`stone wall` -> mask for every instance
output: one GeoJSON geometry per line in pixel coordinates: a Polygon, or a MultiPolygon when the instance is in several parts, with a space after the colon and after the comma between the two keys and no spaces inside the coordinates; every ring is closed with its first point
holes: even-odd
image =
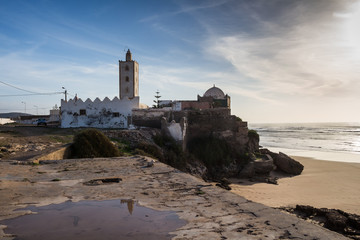
{"type": "Polygon", "coordinates": [[[192,110],[190,109],[196,110],[209,109],[213,106],[211,106],[211,102],[207,102],[191,101],[181,101],[181,109],[184,110],[192,110]]]}
{"type": "Polygon", "coordinates": [[[188,122],[188,128],[187,141],[199,137],[208,137],[213,136],[222,139],[226,140],[233,148],[243,152],[247,151],[248,136],[248,132],[247,123],[242,121],[237,117],[233,115],[230,115],[230,109],[224,108],[220,109],[211,109],[204,111],[189,111],[187,116],[188,122]]]}
{"type": "Polygon", "coordinates": [[[116,97],[112,100],[106,97],[102,102],[98,97],[93,102],[88,98],[85,102],[80,99],[72,99],[67,102],[63,100],[61,102],[61,127],[64,128],[88,127],[103,128],[128,128],[131,123],[132,108],[139,108],[139,97],[135,97],[131,99],[125,98],[120,100],[116,97]]]}
{"type": "MultiPolygon", "coordinates": [[[[172,111],[168,109],[137,109],[133,110],[133,121],[134,125],[139,126],[162,128],[167,127],[169,132],[169,127],[174,128],[181,129],[180,126],[181,119],[186,118],[187,122],[186,135],[186,139],[182,138],[186,147],[188,142],[197,137],[207,137],[212,136],[226,140],[232,147],[242,152],[246,152],[249,139],[248,134],[247,122],[244,122],[236,116],[230,114],[230,109],[226,108],[217,108],[215,109],[194,110],[172,111]],[[167,121],[160,122],[163,118],[167,121]]],[[[180,133],[178,130],[179,134],[173,134],[171,135],[176,141],[180,133]]]]}
{"type": "Polygon", "coordinates": [[[161,129],[161,120],[163,116],[167,119],[169,119],[171,115],[172,111],[166,108],[159,108],[157,109],[133,109],[132,112],[132,120],[134,125],[140,127],[148,127],[161,129]]]}

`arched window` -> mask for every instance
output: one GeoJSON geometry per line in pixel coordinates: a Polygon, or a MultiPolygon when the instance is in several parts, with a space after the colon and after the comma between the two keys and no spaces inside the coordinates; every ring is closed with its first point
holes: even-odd
{"type": "Polygon", "coordinates": [[[127,64],[125,67],[125,71],[129,71],[129,66],[127,64]]]}
{"type": "Polygon", "coordinates": [[[129,82],[129,77],[127,75],[125,78],[126,83],[127,82],[129,82]]]}

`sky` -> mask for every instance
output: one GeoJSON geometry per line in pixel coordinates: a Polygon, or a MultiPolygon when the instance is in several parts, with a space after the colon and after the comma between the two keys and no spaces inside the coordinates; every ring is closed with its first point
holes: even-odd
{"type": "Polygon", "coordinates": [[[0,112],[21,112],[45,114],[64,98],[63,87],[68,91],[70,99],[76,95],[83,100],[119,96],[118,71],[118,60],[124,60],[127,49],[131,50],[133,58],[139,63],[140,79],[140,102],[151,106],[158,89],[162,100],[194,100],[215,84],[231,97],[231,113],[250,123],[314,122],[360,122],[360,1],[350,0],[160,0],[153,1],[139,0],[128,1],[116,0],[57,1],[44,0],[0,0],[0,112]],[[40,92],[47,95],[32,95],[40,92]]]}

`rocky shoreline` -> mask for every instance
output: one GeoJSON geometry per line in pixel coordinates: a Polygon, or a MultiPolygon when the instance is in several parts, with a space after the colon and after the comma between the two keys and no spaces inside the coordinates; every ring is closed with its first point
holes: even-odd
{"type": "MultiPolygon", "coordinates": [[[[304,167],[298,162],[282,153],[274,153],[266,149],[259,149],[258,141],[250,137],[249,148],[254,150],[258,149],[258,153],[250,153],[246,164],[234,162],[226,166],[222,164],[220,170],[215,171],[216,174],[209,175],[209,168],[202,162],[192,158],[192,162],[186,161],[179,169],[204,179],[209,182],[217,182],[212,184],[227,190],[231,190],[230,183],[226,178],[231,177],[246,178],[258,182],[264,182],[272,184],[277,184],[277,178],[269,176],[274,170],[281,171],[289,176],[299,175],[302,171],[304,167]]],[[[161,147],[154,142],[154,137],[159,135],[159,130],[147,128],[149,129],[120,131],[106,130],[103,132],[121,146],[132,149],[136,152],[150,156],[156,156],[162,161],[169,164],[168,149],[177,151],[177,149],[166,141],[161,147]]],[[[23,161],[0,161],[1,164],[7,164],[11,163],[12,169],[16,172],[15,163],[25,164],[23,168],[17,165],[19,169],[24,168],[29,163],[35,159],[35,164],[40,161],[41,165],[35,165],[27,170],[31,172],[37,168],[56,168],[62,165],[66,165],[71,162],[75,165],[83,165],[82,168],[88,167],[89,162],[95,162],[99,160],[84,159],[51,161],[44,161],[39,159],[48,159],[50,155],[39,157],[40,149],[35,158],[29,154],[23,154],[35,152],[30,147],[37,144],[32,134],[29,134],[32,142],[21,147],[21,144],[9,144],[1,146],[1,151],[16,159],[24,158],[23,161]],[[49,165],[44,163],[52,163],[49,165]],[[15,148],[12,146],[19,146],[15,148]]],[[[104,187],[114,183],[121,184],[123,178],[120,176],[108,175],[108,170],[101,170],[96,173],[103,173],[101,178],[97,177],[92,179],[84,179],[70,180],[78,183],[82,182],[81,188],[84,186],[99,186],[104,187]]],[[[7,176],[2,176],[0,183],[0,193],[5,193],[9,185],[16,185],[20,182],[31,189],[32,186],[37,185],[38,174],[45,176],[46,171],[38,171],[37,174],[26,177],[19,181],[20,173],[13,173],[15,177],[12,181],[8,181],[7,176]]],[[[137,165],[146,164],[141,168],[146,167],[153,169],[154,160],[150,160],[145,157],[131,157],[123,159],[137,159],[137,165]]],[[[11,197],[15,199],[18,195],[23,197],[29,194],[27,188],[20,188],[20,194],[11,197]]],[[[77,170],[78,174],[82,174],[86,178],[93,176],[91,172],[77,170]]],[[[1,209],[1,214],[9,207],[8,203],[2,202],[1,209]]],[[[114,162],[103,159],[99,161],[110,166],[114,162]]],[[[203,194],[203,189],[202,188],[193,188],[197,194],[203,194]]],[[[64,180],[60,177],[56,177],[51,180],[58,179],[60,184],[64,186],[64,180]]],[[[246,230],[250,233],[254,232],[250,228],[242,227],[239,232],[246,230]]],[[[41,198],[37,200],[35,196],[31,201],[41,205],[41,198]]],[[[98,196],[94,199],[107,199],[112,196],[98,196]]],[[[47,144],[53,146],[62,146],[62,144],[56,142],[47,144]]],[[[77,196],[77,201],[84,199],[91,199],[91,197],[84,198],[77,196]]],[[[291,239],[291,231],[281,237],[287,236],[291,239]]],[[[63,172],[68,172],[70,168],[65,166],[63,172]]],[[[210,185],[204,182],[200,185],[210,187],[210,185]]],[[[70,195],[66,197],[72,201],[74,197],[70,195]]],[[[52,173],[51,175],[60,175],[60,169],[56,174],[52,173]]],[[[49,194],[50,202],[54,202],[49,194]]],[[[22,204],[19,202],[14,204],[18,206],[22,204]]],[[[156,166],[161,165],[157,161],[156,166]]],[[[16,208],[10,208],[13,212],[16,208]]],[[[182,156],[184,159],[189,156],[182,156]]],[[[55,181],[51,184],[55,184],[58,181],[55,181]]],[[[43,146],[40,142],[38,146],[43,146]]],[[[168,190],[172,190],[170,185],[168,190]]],[[[174,169],[170,171],[178,171],[174,169]]],[[[67,198],[63,198],[63,202],[67,198]]]]}
{"type": "MultiPolygon", "coordinates": [[[[144,206],[158,210],[175,211],[181,219],[186,220],[187,224],[171,233],[175,235],[172,239],[318,239],[346,239],[345,237],[275,209],[249,201],[237,195],[159,162],[155,162],[151,168],[148,164],[152,159],[139,156],[127,157],[100,159],[85,159],[50,161],[46,164],[34,165],[14,165],[14,161],[0,161],[0,194],[5,197],[0,198],[0,221],[30,213],[26,211],[16,210],[31,205],[40,206],[67,201],[118,199],[134,199],[144,206]],[[116,180],[107,182],[100,179],[114,179],[116,180]]],[[[5,229],[0,238],[5,239],[10,239],[12,235],[5,229]]]]}
{"type": "Polygon", "coordinates": [[[299,217],[303,219],[319,225],[328,229],[339,233],[343,235],[352,239],[359,240],[360,238],[360,216],[355,214],[350,214],[338,209],[319,208],[315,208],[311,206],[305,205],[296,205],[295,208],[284,207],[279,209],[286,211],[299,217]]]}

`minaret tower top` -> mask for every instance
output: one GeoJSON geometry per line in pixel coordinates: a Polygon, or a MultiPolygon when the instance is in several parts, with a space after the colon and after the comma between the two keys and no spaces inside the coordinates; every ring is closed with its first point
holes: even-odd
{"type": "Polygon", "coordinates": [[[129,62],[127,61],[132,61],[132,55],[129,49],[128,50],[126,54],[126,61],[129,62]]]}
{"type": "Polygon", "coordinates": [[[125,97],[131,99],[139,96],[139,65],[136,61],[132,60],[132,55],[130,51],[129,49],[126,54],[126,58],[124,62],[119,60],[119,96],[121,100],[125,97]]]}

